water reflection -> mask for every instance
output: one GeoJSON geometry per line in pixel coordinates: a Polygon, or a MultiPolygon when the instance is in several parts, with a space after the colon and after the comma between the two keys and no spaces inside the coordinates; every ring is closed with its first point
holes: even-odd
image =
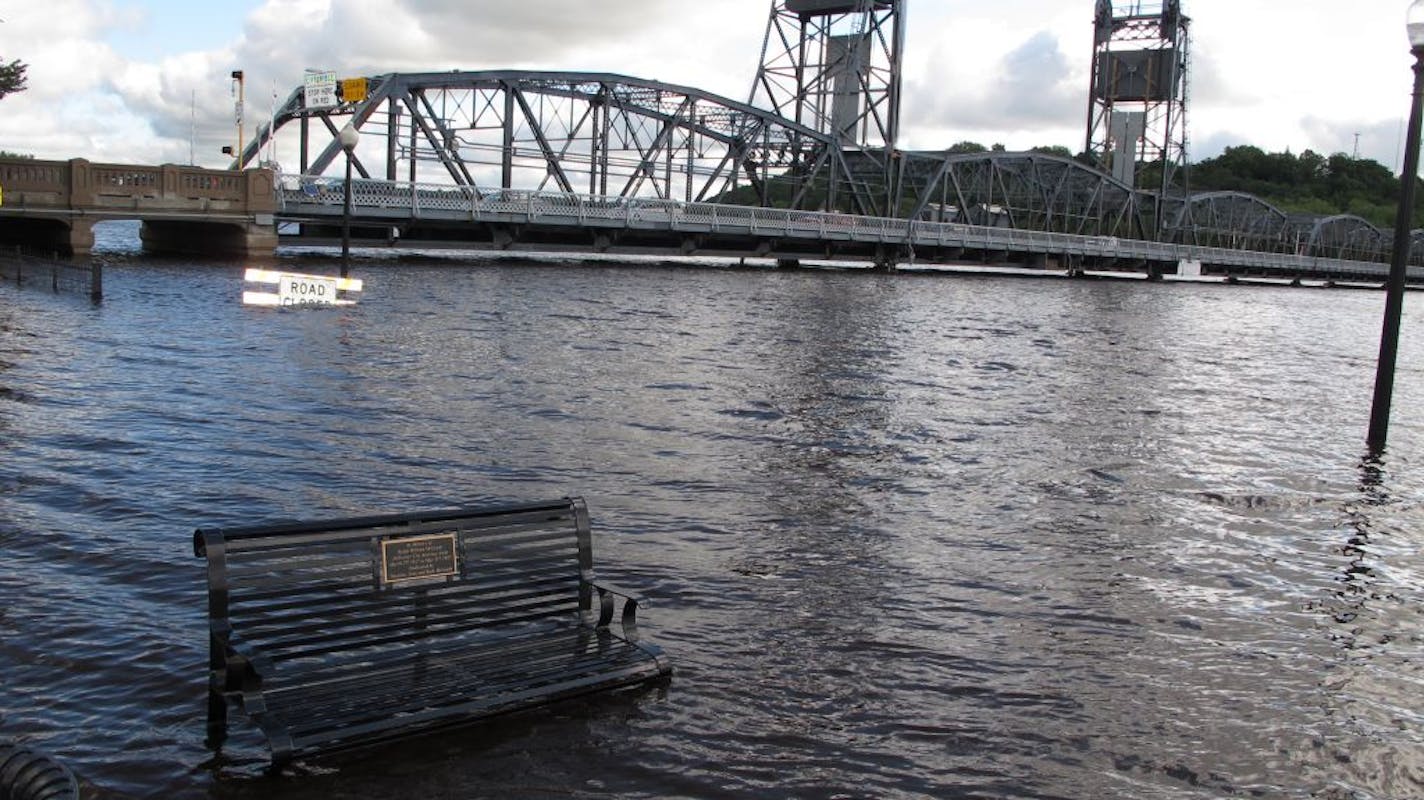
{"type": "Polygon", "coordinates": [[[1402,502],[1392,490],[1389,463],[1377,454],[1368,454],[1359,461],[1357,496],[1345,505],[1346,538],[1338,553],[1344,561],[1331,602],[1323,610],[1328,614],[1330,639],[1340,648],[1338,663],[1322,680],[1327,708],[1339,727],[1327,734],[1322,756],[1330,761],[1317,767],[1323,772],[1342,770],[1349,775],[1348,784],[1379,797],[1424,797],[1424,715],[1408,700],[1424,682],[1424,665],[1415,626],[1422,620],[1418,604],[1405,600],[1421,588],[1418,578],[1409,578],[1422,540],[1415,533],[1398,530],[1402,502]],[[1385,742],[1406,730],[1416,746],[1403,752],[1385,742]]]}
{"type": "MultiPolygon", "coordinates": [[[[1334,621],[1342,625],[1354,623],[1366,610],[1370,599],[1378,599],[1372,588],[1377,574],[1370,562],[1373,557],[1370,552],[1371,538],[1375,533],[1370,513],[1387,507],[1392,501],[1385,483],[1385,467],[1379,456],[1371,454],[1363,457],[1360,462],[1359,499],[1347,505],[1346,510],[1351,534],[1340,552],[1348,561],[1343,571],[1340,588],[1336,592],[1337,606],[1333,613],[1334,621]]],[[[1358,648],[1359,629],[1351,629],[1343,635],[1337,634],[1337,639],[1346,650],[1358,648]]]]}

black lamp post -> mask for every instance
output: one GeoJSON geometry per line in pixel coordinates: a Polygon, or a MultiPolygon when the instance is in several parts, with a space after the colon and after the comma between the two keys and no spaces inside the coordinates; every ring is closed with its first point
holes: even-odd
{"type": "Polygon", "coordinates": [[[359,141],[359,134],[354,126],[349,123],[339,132],[338,137],[346,156],[343,217],[342,230],[342,246],[340,275],[344,278],[349,277],[350,225],[352,210],[352,170],[353,152],[359,141]]]}
{"type": "Polygon", "coordinates": [[[1412,102],[1401,182],[1401,193],[1398,206],[1376,378],[1367,444],[1372,453],[1380,453],[1386,445],[1409,253],[1421,140],[1421,101],[1424,97],[1424,0],[1414,0],[1407,12],[1407,31],[1415,61],[1412,102]]]}

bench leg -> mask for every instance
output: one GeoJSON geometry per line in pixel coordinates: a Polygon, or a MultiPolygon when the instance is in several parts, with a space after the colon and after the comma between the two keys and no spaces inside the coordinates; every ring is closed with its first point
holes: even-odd
{"type": "Polygon", "coordinates": [[[227,718],[227,701],[217,686],[210,680],[208,695],[207,712],[207,738],[205,742],[206,746],[215,751],[220,750],[226,738],[227,718]]]}
{"type": "Polygon", "coordinates": [[[219,751],[226,738],[227,716],[228,711],[226,699],[222,693],[226,688],[225,684],[227,671],[220,656],[223,645],[213,636],[210,640],[209,657],[209,675],[207,705],[207,733],[206,746],[215,751],[219,751]]]}

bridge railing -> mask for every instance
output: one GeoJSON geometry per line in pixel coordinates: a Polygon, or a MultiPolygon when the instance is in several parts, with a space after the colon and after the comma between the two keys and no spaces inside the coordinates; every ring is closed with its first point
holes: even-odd
{"type": "MultiPolygon", "coordinates": [[[[421,218],[529,224],[541,223],[751,236],[771,238],[869,243],[901,247],[912,253],[916,246],[998,252],[1027,252],[1054,255],[1168,263],[1184,260],[1245,267],[1292,276],[1304,271],[1384,278],[1389,270],[1387,264],[1267,252],[974,225],[846,214],[639,198],[625,198],[506,189],[480,190],[462,186],[364,180],[352,181],[352,204],[364,221],[382,219],[394,222],[421,218]]],[[[277,180],[278,211],[330,217],[342,214],[345,182],[334,178],[282,175],[277,180]]],[[[1411,278],[1424,278],[1424,270],[1411,268],[1411,278]]]]}
{"type": "Polygon", "coordinates": [[[236,172],[170,164],[157,166],[93,163],[83,159],[64,161],[45,161],[0,157],[0,209],[113,210],[162,207],[177,210],[230,211],[238,213],[270,213],[275,210],[274,178],[270,170],[251,170],[236,172]]]}

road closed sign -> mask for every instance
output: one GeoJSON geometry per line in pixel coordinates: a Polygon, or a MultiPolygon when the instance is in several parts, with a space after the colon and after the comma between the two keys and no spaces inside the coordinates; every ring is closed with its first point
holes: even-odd
{"type": "Polygon", "coordinates": [[[362,291],[363,283],[360,279],[290,273],[256,269],[247,269],[244,277],[247,282],[268,285],[261,291],[245,290],[243,294],[243,305],[291,307],[353,305],[357,302],[348,294],[362,291]],[[270,291],[271,284],[275,284],[275,291],[270,291]]]}
{"type": "Polygon", "coordinates": [[[299,275],[283,275],[279,282],[278,290],[279,304],[283,306],[304,305],[333,305],[337,298],[336,279],[299,275]]]}

